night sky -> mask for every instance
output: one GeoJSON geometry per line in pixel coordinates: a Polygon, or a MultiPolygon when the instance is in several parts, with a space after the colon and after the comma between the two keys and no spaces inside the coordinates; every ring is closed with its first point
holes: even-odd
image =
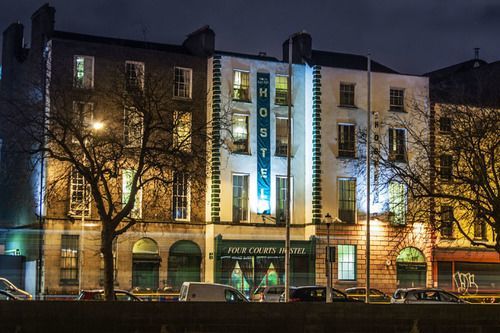
{"type": "MultiPolygon", "coordinates": [[[[56,29],[89,34],[174,44],[181,44],[187,34],[206,24],[210,25],[216,33],[216,48],[220,50],[257,54],[261,51],[281,59],[281,43],[293,32],[305,30],[312,35],[314,49],[361,54],[371,53],[375,60],[404,73],[419,74],[470,59],[474,56],[473,47],[481,47],[480,57],[488,62],[500,60],[500,0],[311,0],[307,1],[289,0],[133,0],[54,0],[49,3],[56,8],[56,29]]],[[[30,31],[30,15],[46,1],[38,0],[0,0],[0,27],[2,31],[12,22],[19,21],[25,25],[25,33],[30,31]]],[[[27,42],[30,34],[25,34],[27,42]]]]}

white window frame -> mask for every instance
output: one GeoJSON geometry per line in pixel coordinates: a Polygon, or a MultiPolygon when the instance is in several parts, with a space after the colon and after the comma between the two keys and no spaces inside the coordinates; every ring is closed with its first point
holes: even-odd
{"type": "MultiPolygon", "coordinates": [[[[124,207],[128,200],[128,196],[130,196],[130,190],[126,190],[128,185],[127,182],[129,175],[134,176],[135,170],[131,169],[122,169],[122,194],[121,192],[122,207],[124,207]],[[124,196],[127,195],[127,197],[124,196]]],[[[129,216],[132,218],[138,218],[138,219],[142,218],[142,187],[137,191],[134,206],[131,211],[129,216]]]]}
{"type": "Polygon", "coordinates": [[[93,89],[94,87],[94,74],[95,68],[94,64],[95,64],[93,56],[83,55],[74,55],[73,62],[73,87],[81,89],[93,89]],[[83,81],[80,86],[80,84],[78,84],[77,75],[77,59],[79,58],[83,58],[84,60],[84,71],[83,81]],[[86,60],[90,60],[91,62],[91,66],[90,77],[88,77],[89,73],[86,72],[85,67],[86,60]],[[86,84],[86,80],[88,80],[89,84],[86,84]]]}
{"type": "Polygon", "coordinates": [[[187,152],[191,152],[192,142],[192,113],[183,111],[174,111],[174,121],[173,138],[174,150],[177,146],[180,151],[187,152]],[[183,135],[181,135],[182,130],[186,130],[187,129],[186,133],[183,135]],[[187,124],[189,126],[183,126],[187,124]]]}
{"type": "MultiPolygon", "coordinates": [[[[337,128],[338,134],[337,132],[338,144],[338,157],[347,158],[355,158],[357,149],[356,142],[356,124],[352,123],[339,123],[337,124],[337,128]],[[341,148],[340,150],[341,141],[342,137],[340,131],[341,126],[345,127],[349,127],[353,129],[353,135],[354,133],[353,140],[353,149],[352,156],[346,154],[346,155],[341,156],[341,148]]],[[[348,152],[350,152],[346,150],[342,151],[348,152]]]]}
{"type": "Polygon", "coordinates": [[[243,222],[249,222],[250,218],[250,205],[249,207],[250,199],[250,192],[249,194],[250,186],[250,175],[245,173],[232,173],[231,177],[232,193],[232,207],[235,207],[234,202],[234,177],[246,177],[247,179],[247,186],[246,193],[247,191],[246,206],[246,210],[247,210],[245,219],[242,219],[238,221],[234,221],[234,210],[231,211],[232,217],[231,217],[233,221],[238,223],[243,222]]]}
{"type": "MultiPolygon", "coordinates": [[[[288,156],[287,155],[287,151],[284,155],[282,154],[277,154],[278,150],[277,143],[277,132],[278,134],[277,127],[278,119],[283,120],[288,120],[288,117],[286,116],[278,116],[278,114],[275,118],[274,130],[275,132],[275,138],[274,142],[275,146],[274,153],[275,151],[275,156],[284,157],[288,156]]],[[[294,133],[293,128],[294,123],[293,122],[293,117],[291,120],[291,127],[290,125],[291,130],[291,134],[290,137],[292,143],[293,141],[293,137],[294,133]]],[[[290,146],[290,143],[287,143],[287,150],[289,146],[290,147],[294,147],[292,146],[294,145],[290,146]]],[[[287,135],[288,128],[286,128],[286,133],[287,135]]]]}
{"type": "MultiPolygon", "coordinates": [[[[233,69],[233,74],[232,81],[233,79],[232,86],[232,96],[233,100],[237,101],[250,102],[251,100],[251,82],[250,71],[248,70],[237,69],[233,69]],[[235,83],[236,74],[237,72],[242,73],[246,73],[248,76],[248,80],[247,93],[248,97],[247,99],[241,98],[236,98],[235,95],[235,89],[236,81],[235,83]]],[[[242,89],[241,86],[242,86],[240,83],[240,90],[242,89]]]]}
{"type": "Polygon", "coordinates": [[[172,201],[173,199],[172,206],[172,210],[173,216],[175,221],[190,221],[191,201],[191,188],[188,174],[181,172],[177,174],[182,176],[182,186],[185,190],[183,188],[183,194],[179,195],[175,188],[179,186],[176,182],[173,182],[172,201]],[[180,209],[186,209],[186,215],[180,218],[176,217],[175,209],[179,207],[176,207],[175,202],[176,204],[176,198],[185,198],[187,205],[186,207],[180,207],[180,209]]]}
{"type": "Polygon", "coordinates": [[[85,217],[91,217],[91,208],[90,185],[86,183],[85,178],[73,168],[70,173],[70,192],[69,197],[70,201],[69,206],[69,214],[76,217],[81,217],[83,212],[85,217]],[[82,200],[75,200],[77,193],[81,193],[82,200]],[[82,193],[85,191],[87,193],[82,193]],[[84,199],[86,202],[85,204],[84,199]]]}
{"type": "Polygon", "coordinates": [[[340,82],[339,85],[339,106],[346,107],[355,107],[356,103],[356,84],[351,82],[340,82]],[[352,86],[353,90],[352,91],[352,104],[344,103],[342,103],[342,100],[343,94],[349,93],[341,88],[346,87],[348,86],[352,86]]]}
{"type": "MultiPolygon", "coordinates": [[[[276,175],[275,180],[275,184],[274,188],[276,192],[275,193],[275,216],[277,225],[279,223],[278,218],[278,213],[277,215],[278,210],[277,206],[278,200],[278,179],[284,179],[286,185],[286,181],[287,177],[286,175],[276,175]]],[[[294,207],[293,202],[295,201],[293,200],[294,194],[294,177],[290,177],[290,185],[291,189],[290,196],[290,224],[292,220],[293,222],[293,217],[294,207]]],[[[285,217],[284,224],[286,221],[286,207],[285,210],[285,217]]],[[[286,204],[286,197],[285,199],[285,206],[286,204]]],[[[286,196],[286,191],[285,194],[286,196]]]]}
{"type": "Polygon", "coordinates": [[[288,105],[288,75],[286,74],[276,74],[275,77],[275,102],[274,100],[275,105],[278,105],[283,106],[288,105]],[[278,98],[278,91],[283,91],[283,89],[278,89],[277,80],[279,78],[285,78],[286,80],[287,89],[285,90],[286,92],[286,94],[284,98],[284,102],[279,101],[278,98]]]}
{"type": "Polygon", "coordinates": [[[357,277],[357,249],[356,245],[344,244],[340,244],[336,247],[338,247],[338,280],[345,281],[356,281],[357,277]],[[344,253],[343,249],[347,250],[346,256],[353,256],[354,261],[348,260],[344,261],[343,259],[346,258],[341,254],[344,253]]]}
{"type": "Polygon", "coordinates": [[[405,89],[403,88],[394,87],[390,87],[389,96],[389,109],[390,111],[399,112],[405,112],[405,89]],[[397,104],[393,104],[391,100],[392,98],[392,91],[397,91],[402,92],[402,96],[400,97],[397,98],[402,98],[402,103],[401,105],[397,104]]]}
{"type": "Polygon", "coordinates": [[[357,179],[354,177],[338,177],[337,180],[337,204],[338,214],[339,218],[341,218],[341,214],[340,213],[341,207],[340,203],[341,201],[341,197],[340,182],[343,181],[350,181],[354,182],[354,201],[353,199],[354,205],[354,220],[352,221],[341,221],[347,224],[356,224],[357,222],[357,179]]]}
{"type": "MultiPolygon", "coordinates": [[[[249,114],[241,113],[233,113],[232,116],[234,119],[234,116],[241,117],[245,117],[246,119],[246,124],[247,136],[246,140],[247,144],[246,151],[235,151],[234,148],[232,150],[232,153],[239,154],[251,154],[250,147],[250,116],[249,114]]],[[[233,120],[232,122],[232,126],[231,130],[234,132],[234,126],[235,122],[233,120]]],[[[235,140],[234,133],[233,134],[233,147],[234,147],[234,142],[235,140]]]]}
{"type": "Polygon", "coordinates": [[[389,200],[389,211],[393,216],[390,222],[396,225],[406,225],[407,223],[408,199],[408,190],[407,186],[403,183],[396,181],[389,182],[389,186],[388,190],[389,190],[388,196],[389,200]],[[403,190],[404,192],[402,198],[398,197],[393,197],[393,193],[392,186],[399,186],[398,190],[403,190]],[[396,221],[397,215],[397,210],[402,208],[403,212],[402,221],[396,221]],[[397,206],[402,204],[404,206],[401,208],[397,206]]]}
{"type": "Polygon", "coordinates": [[[397,162],[407,162],[408,154],[408,148],[407,139],[408,141],[407,134],[407,130],[404,128],[390,127],[389,130],[388,134],[389,148],[389,158],[397,162]],[[397,158],[398,154],[398,139],[397,135],[398,131],[402,131],[404,133],[404,137],[403,144],[404,150],[403,155],[404,153],[403,159],[401,159],[397,158]],[[391,142],[390,137],[391,139],[391,134],[392,132],[392,137],[394,141],[395,142],[391,142]],[[394,151],[393,148],[394,143],[396,145],[396,149],[394,151]]]}
{"type": "Polygon", "coordinates": [[[137,77],[138,83],[139,83],[138,87],[142,90],[144,89],[145,73],[145,64],[144,62],[127,60],[126,62],[125,60],[125,77],[126,81],[125,84],[126,88],[134,88],[131,86],[129,86],[129,80],[128,71],[127,69],[128,65],[132,65],[136,66],[136,70],[135,70],[137,77]],[[137,67],[142,67],[142,73],[137,73],[137,67]]]}
{"type": "Polygon", "coordinates": [[[191,68],[187,68],[178,66],[175,66],[174,69],[174,94],[173,92],[174,97],[184,99],[192,99],[192,86],[193,82],[192,77],[193,71],[191,68]],[[180,86],[185,83],[184,82],[180,83],[182,82],[177,81],[177,70],[179,70],[183,72],[184,73],[188,73],[188,87],[181,90],[180,86]],[[180,91],[187,92],[187,96],[184,94],[179,94],[180,91]]]}

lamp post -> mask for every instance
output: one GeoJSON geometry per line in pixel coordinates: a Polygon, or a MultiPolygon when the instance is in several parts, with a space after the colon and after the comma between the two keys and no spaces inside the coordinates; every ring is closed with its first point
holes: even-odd
{"type": "Polygon", "coordinates": [[[327,235],[326,256],[326,277],[327,281],[326,294],[326,303],[330,303],[332,302],[331,291],[332,286],[331,269],[331,263],[330,240],[330,226],[332,223],[332,218],[331,216],[328,212],[325,217],[324,222],[326,224],[327,228],[327,235]]]}

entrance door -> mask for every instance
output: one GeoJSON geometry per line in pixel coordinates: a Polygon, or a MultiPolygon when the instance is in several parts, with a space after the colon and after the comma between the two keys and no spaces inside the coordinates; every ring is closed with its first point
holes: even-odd
{"type": "Polygon", "coordinates": [[[413,247],[409,247],[402,250],[396,259],[398,287],[400,288],[415,287],[426,287],[426,279],[427,267],[424,255],[421,251],[413,247]]]}
{"type": "Polygon", "coordinates": [[[201,252],[197,244],[193,242],[184,240],[175,243],[171,248],[169,252],[168,267],[168,284],[175,290],[179,290],[183,282],[197,282],[201,280],[201,275],[200,271],[201,265],[201,252]]]}
{"type": "Polygon", "coordinates": [[[133,251],[132,274],[132,287],[136,288],[145,289],[157,290],[159,285],[159,275],[160,259],[158,247],[155,241],[149,238],[142,238],[134,244],[133,251]]]}

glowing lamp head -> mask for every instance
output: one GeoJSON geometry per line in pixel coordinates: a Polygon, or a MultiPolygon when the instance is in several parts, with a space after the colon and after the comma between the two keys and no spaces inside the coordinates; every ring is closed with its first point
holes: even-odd
{"type": "Polygon", "coordinates": [[[93,129],[99,131],[97,130],[102,130],[104,127],[104,123],[99,121],[95,121],[97,122],[93,122],[92,127],[93,129]]]}

